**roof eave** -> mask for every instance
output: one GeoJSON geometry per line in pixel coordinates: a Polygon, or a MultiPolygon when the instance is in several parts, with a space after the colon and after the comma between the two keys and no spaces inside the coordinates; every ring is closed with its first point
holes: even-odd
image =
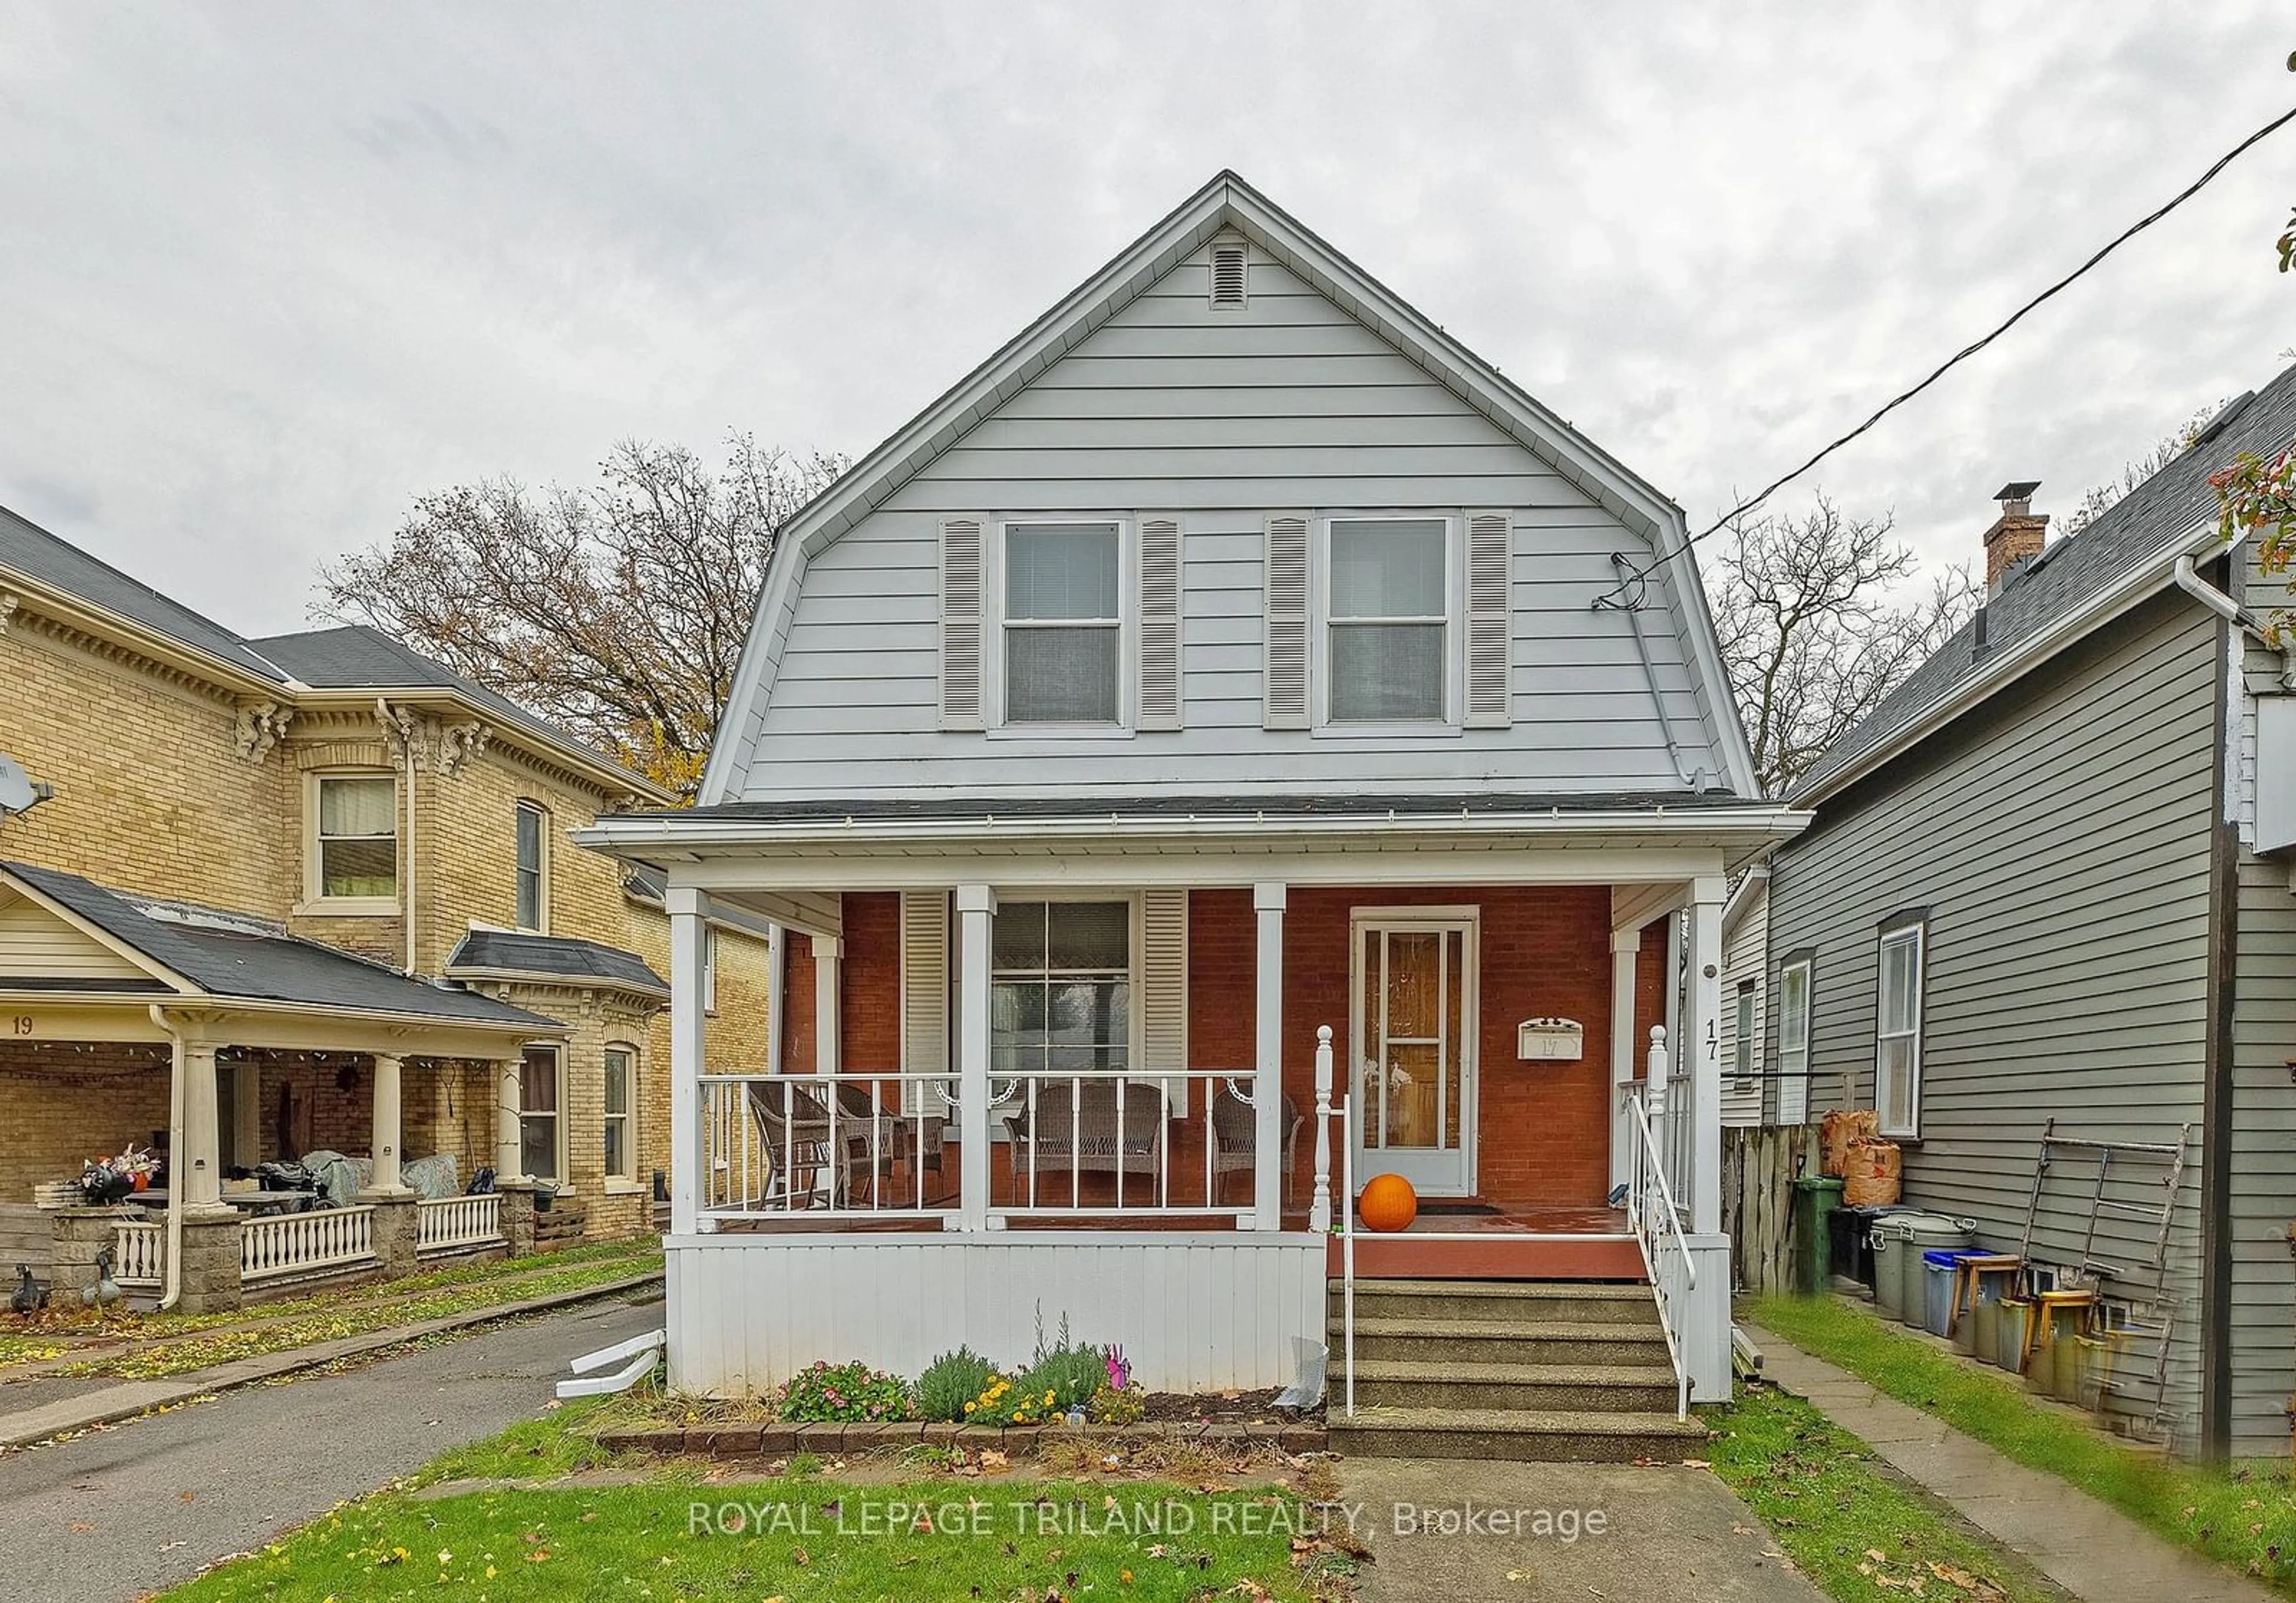
{"type": "Polygon", "coordinates": [[[0,589],[14,593],[20,601],[29,601],[34,611],[86,634],[106,637],[165,667],[231,693],[277,699],[288,697],[295,686],[283,674],[276,681],[208,650],[149,626],[0,561],[0,589]]]}
{"type": "Polygon", "coordinates": [[[482,706],[453,687],[435,685],[375,685],[295,689],[292,699],[300,710],[365,709],[379,699],[428,708],[452,707],[488,724],[495,737],[578,772],[608,795],[632,795],[666,808],[677,806],[681,798],[646,776],[576,740],[544,735],[530,726],[504,719],[499,710],[482,706]]]}

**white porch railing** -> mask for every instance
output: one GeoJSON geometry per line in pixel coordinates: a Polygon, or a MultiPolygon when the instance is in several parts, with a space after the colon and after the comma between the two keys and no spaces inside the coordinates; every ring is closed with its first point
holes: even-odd
{"type": "Polygon", "coordinates": [[[374,1257],[372,1206],[356,1206],[298,1214],[251,1218],[242,1226],[242,1280],[250,1281],[316,1269],[367,1262],[374,1257]]]}
{"type": "MultiPolygon", "coordinates": [[[[1222,1218],[1247,1226],[1256,1215],[1256,1070],[1197,1069],[1148,1072],[1110,1069],[995,1076],[987,1121],[992,1149],[986,1215],[1001,1220],[1036,1216],[1222,1218]]],[[[947,1139],[961,1120],[961,1084],[951,1074],[851,1071],[828,1075],[712,1075],[701,1077],[701,1166],[698,1210],[717,1221],[801,1215],[808,1222],[916,1222],[954,1230],[964,1209],[959,1163],[947,1139]]],[[[1286,1158],[1292,1141],[1277,1120],[1286,1158]]]]}
{"type": "Polygon", "coordinates": [[[417,1201],[417,1255],[496,1244],[503,1239],[499,1221],[499,1194],[488,1193],[417,1201]]]}
{"type": "Polygon", "coordinates": [[[113,1278],[123,1288],[155,1288],[163,1284],[165,1259],[165,1226],[160,1220],[122,1221],[115,1226],[114,1244],[116,1262],[113,1278]]]}
{"type": "Polygon", "coordinates": [[[1692,1378],[1685,1347],[1686,1321],[1697,1280],[1696,1269],[1669,1179],[1667,1145],[1669,1071],[1664,1026],[1653,1026],[1644,1089],[1628,1093],[1626,1121],[1631,1147],[1625,1207],[1652,1284],[1677,1385],[1677,1419],[1687,1419],[1692,1378]]]}

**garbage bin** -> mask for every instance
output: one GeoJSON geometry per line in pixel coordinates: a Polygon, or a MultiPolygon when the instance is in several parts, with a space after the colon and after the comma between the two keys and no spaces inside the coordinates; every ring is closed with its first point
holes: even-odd
{"type": "Polygon", "coordinates": [[[1906,1248],[1897,1254],[1901,1278],[1899,1317],[1904,1324],[1916,1328],[1927,1328],[1926,1252],[1965,1248],[1972,1245],[1976,1225],[1972,1219],[1925,1212],[1910,1212],[1892,1218],[1905,1238],[1906,1248]]]}
{"type": "Polygon", "coordinates": [[[1794,1268],[1795,1288],[1807,1294],[1822,1293],[1831,1288],[1831,1215],[1840,1203],[1844,1183],[1838,1176],[1802,1176],[1793,1182],[1797,1239],[1794,1268]]]}
{"type": "Polygon", "coordinates": [[[1930,1249],[1923,1254],[1923,1303],[1921,1327],[1938,1337],[1948,1336],[1954,1304],[1957,1272],[1964,1258],[1988,1255],[1964,1248],[1930,1249]]]}
{"type": "Polygon", "coordinates": [[[1884,1319],[1901,1321],[1904,1304],[1902,1260],[1908,1250],[1908,1237],[1899,1223],[1906,1215],[1897,1214],[1877,1221],[1871,1229],[1877,1309],[1884,1319]]]}

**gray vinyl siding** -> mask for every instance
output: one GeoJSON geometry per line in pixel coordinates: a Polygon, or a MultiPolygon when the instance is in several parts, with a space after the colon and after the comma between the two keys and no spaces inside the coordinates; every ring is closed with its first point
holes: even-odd
{"type": "Polygon", "coordinates": [[[1767,1123],[1766,1107],[1775,1109],[1771,1084],[1758,1076],[1742,1086],[1733,1073],[1737,1061],[1739,989],[1743,981],[1754,982],[1752,1065],[1759,1075],[1763,1068],[1763,1043],[1767,1039],[1767,979],[1764,972],[1767,922],[1766,900],[1746,912],[1725,945],[1721,991],[1722,1011],[1718,1028],[1724,1068],[1722,1116],[1725,1125],[1751,1126],[1767,1123]]]}
{"type": "MultiPolygon", "coordinates": [[[[2174,592],[2107,626],[1851,789],[1822,804],[1813,828],[1778,855],[1771,883],[1770,985],[1781,954],[1814,947],[1811,1107],[1874,1106],[1878,936],[1882,921],[1903,910],[1927,908],[1920,1140],[1905,1144],[1906,1200],[1978,1220],[1982,1242],[2014,1251],[2024,1223],[2042,1124],[2054,1116],[2061,1135],[2173,1141],[2182,1123],[2194,1125],[2163,1288],[2141,1276],[2129,1288],[2177,1302],[2168,1403],[2182,1446],[2192,1447],[2197,1423],[2201,1216],[2199,1166],[2208,1013],[2210,857],[2219,665],[2216,622],[2174,592]]],[[[2034,1238],[2036,1263],[2078,1264],[2087,1211],[2069,1177],[2053,1183],[2034,1238]]],[[[2126,1265],[2150,1259],[2150,1236],[2140,1227],[2105,1221],[2097,1257],[2126,1265]]],[[[2131,1411],[2150,1412],[2150,1346],[2123,1378],[2131,1411]]]]}
{"type": "MultiPolygon", "coordinates": [[[[1589,608],[1616,580],[1611,552],[1646,559],[1649,544],[1389,344],[1280,265],[1256,258],[1246,311],[1211,312],[1201,254],[1180,263],[811,558],[763,642],[772,690],[731,732],[745,758],[731,799],[873,795],[952,788],[987,797],[1040,792],[1049,760],[1069,794],[1340,784],[1358,790],[1484,788],[1562,794],[1683,789],[1624,612],[1589,608]],[[1513,510],[1511,729],[1372,736],[1266,731],[1262,710],[1264,520],[1271,512],[1434,510],[1454,516],[1484,507],[1513,510]],[[1037,513],[1174,514],[1182,524],[1181,730],[1092,737],[943,732],[939,718],[938,529],[942,518],[1037,513]]],[[[1697,684],[1678,600],[1661,568],[1642,624],[1684,764],[1719,771],[1712,706],[1697,684]]],[[[1003,645],[989,628],[982,654],[996,662],[1003,645]]]]}
{"type": "MultiPolygon", "coordinates": [[[[2243,847],[2238,862],[2230,1180],[2232,1397],[2234,1451],[2243,1455],[2284,1457],[2289,1450],[2291,1394],[2296,1394],[2296,1256],[2292,1256],[2290,1230],[2296,1222],[2296,1087],[2290,1065],[2296,1057],[2296,898],[2288,856],[2261,857],[2243,847]]],[[[2244,839],[2255,755],[2251,695],[2283,695],[2280,656],[2243,640],[2235,786],[2244,839]]],[[[2283,580],[2256,577],[2251,560],[2248,579],[2250,605],[2260,614],[2287,603],[2283,580]]]]}

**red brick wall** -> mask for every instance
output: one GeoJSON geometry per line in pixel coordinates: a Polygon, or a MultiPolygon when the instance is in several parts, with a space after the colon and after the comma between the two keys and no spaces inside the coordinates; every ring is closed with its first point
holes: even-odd
{"type": "Polygon", "coordinates": [[[1667,1023],[1669,981],[1666,966],[1671,915],[1657,919],[1642,929],[1636,960],[1636,1022],[1635,1077],[1644,1077],[1652,1028],[1667,1023]]]}
{"type": "MultiPolygon", "coordinates": [[[[847,894],[842,899],[845,941],[840,1020],[841,1053],[848,1069],[897,1072],[901,1067],[902,1033],[900,1013],[900,899],[898,893],[847,894]]],[[[811,1018],[811,997],[808,995],[806,1018],[811,1018]]]]}
{"type": "Polygon", "coordinates": [[[785,932],[783,939],[783,1015],[779,1036],[783,1073],[812,1073],[816,1067],[815,969],[809,938],[795,932],[785,932]]]}

